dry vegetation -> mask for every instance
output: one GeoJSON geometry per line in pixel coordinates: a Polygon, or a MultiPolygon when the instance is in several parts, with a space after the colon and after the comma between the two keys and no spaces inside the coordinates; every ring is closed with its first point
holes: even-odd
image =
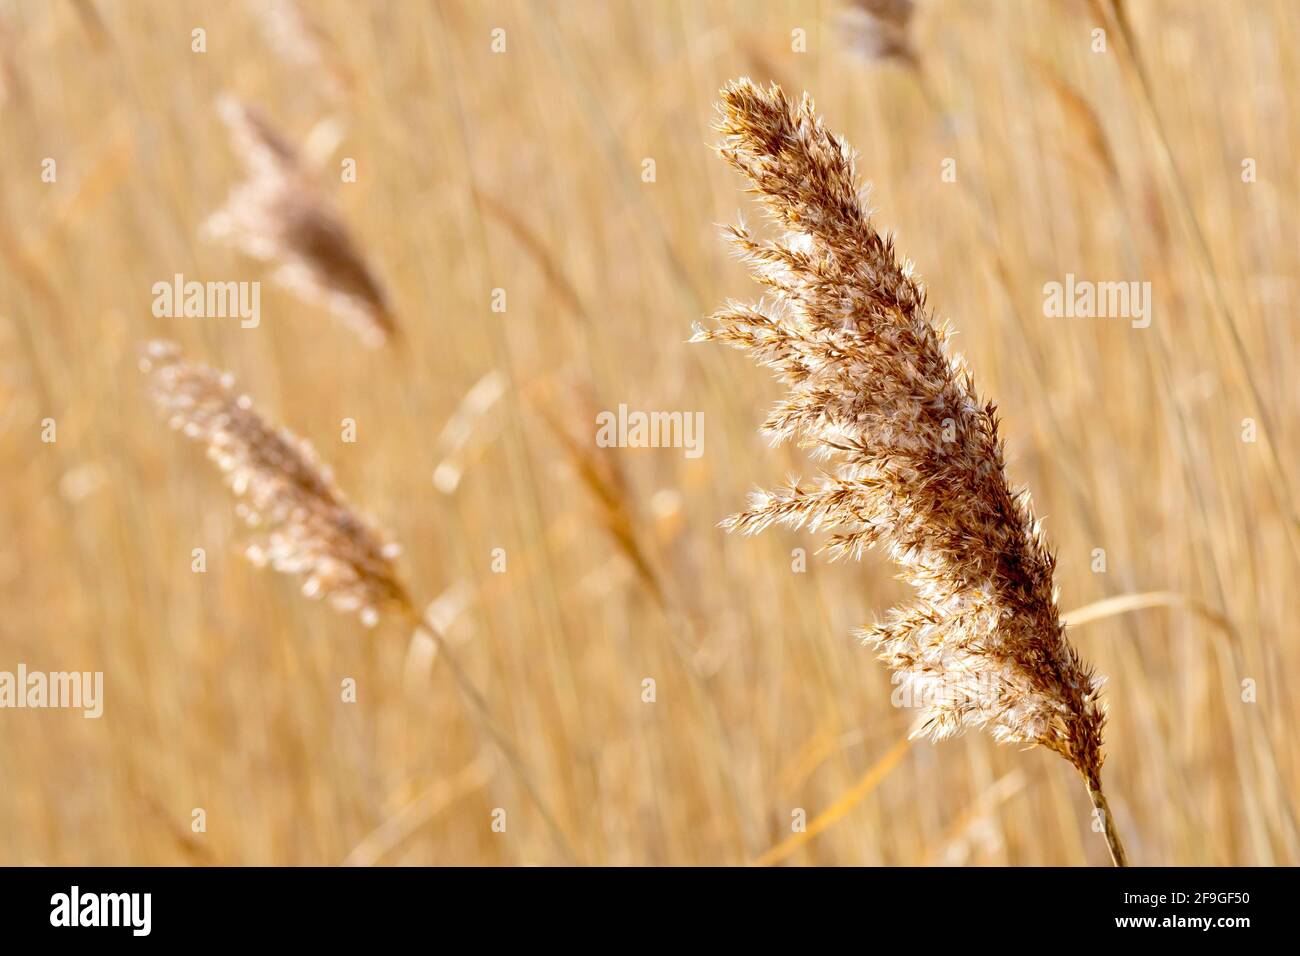
{"type": "MultiPolygon", "coordinates": [[[[797,447],[772,450],[754,428],[783,390],[729,351],[687,345],[693,323],[753,285],[717,234],[745,206],[740,179],[709,153],[718,87],[740,74],[815,93],[820,113],[857,149],[879,222],[893,228],[985,391],[998,399],[1012,482],[1027,484],[1056,549],[1059,602],[1081,656],[1107,676],[1106,788],[1133,863],[1300,864],[1297,649],[1297,346],[1300,121],[1286,99],[1300,78],[1300,10],[1285,2],[1130,2],[1123,21],[1106,2],[922,2],[911,25],[881,30],[840,3],[389,3],[0,2],[0,541],[0,669],[103,670],[104,717],[53,710],[0,710],[0,863],[503,863],[1084,864],[1107,860],[1072,770],[1043,749],[1021,753],[982,734],[907,742],[916,712],[890,706],[894,685],[852,634],[910,596],[881,555],[829,564],[816,536],[782,527],[746,541],[716,527],[757,483],[816,471],[797,447]],[[372,628],[301,597],[302,582],[243,560],[250,536],[198,447],[168,434],[138,367],[144,341],[175,339],[189,360],[234,372],[263,415],[230,435],[304,466],[295,493],[321,512],[322,555],[337,559],[340,495],[403,546],[400,557],[369,537],[345,586],[381,568],[392,589],[356,602],[399,605],[372,628]],[[1067,275],[1152,282],[1154,321],[1044,318],[1042,286],[1067,275]],[[704,412],[705,452],[594,447],[594,413],[618,407],[704,412]],[[178,273],[196,281],[262,280],[262,322],[154,317],[152,286],[178,273]],[[239,142],[240,120],[261,142],[261,166],[239,142]],[[1090,50],[1095,27],[1107,28],[1108,52],[1090,50]],[[344,679],[357,680],[357,703],[339,700],[344,679]],[[269,420],[312,442],[310,456],[269,420]]],[[[208,393],[248,413],[216,375],[184,365],[208,393]]],[[[210,442],[227,423],[205,418],[196,436],[210,442]]],[[[287,507],[278,485],[260,504],[287,507]]]]}

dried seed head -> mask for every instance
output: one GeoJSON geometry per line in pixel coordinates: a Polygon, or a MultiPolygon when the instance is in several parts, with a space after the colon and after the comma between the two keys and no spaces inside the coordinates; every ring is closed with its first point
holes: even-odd
{"type": "Polygon", "coordinates": [[[239,502],[237,512],[261,533],[246,549],[252,562],[303,578],[303,591],[308,597],[327,598],[339,611],[357,611],[366,625],[375,624],[382,609],[395,605],[409,607],[410,602],[393,565],[398,549],[355,514],[308,442],[272,425],[257,412],[249,398],[235,391],[233,376],[185,361],[175,344],[157,341],[149,344],[141,361],[141,370],[150,376],[150,394],[173,428],[206,445],[208,456],[218,465],[239,502]]]}
{"type": "Polygon", "coordinates": [[[825,129],[808,96],[793,104],[776,85],[765,89],[741,79],[722,90],[719,153],[746,177],[784,236],[778,241],[756,239],[745,227],[733,227],[728,236],[776,301],[769,305],[729,305],[714,316],[717,327],[696,335],[748,350],[791,387],[763,426],[777,441],[793,438],[829,462],[822,479],[764,494],[727,525],[751,533],[774,523],[828,530],[831,553],[858,557],[865,548],[882,545],[919,592],[916,605],[895,611],[865,633],[888,664],[924,695],[918,732],[940,738],[969,725],[988,727],[999,740],[1043,745],[1068,757],[1091,784],[1099,780],[1103,720],[1098,681],[1065,638],[1053,591],[1054,560],[1031,510],[1028,494],[1008,487],[995,407],[979,398],[962,359],[945,348],[946,331],[933,323],[910,263],[897,261],[891,242],[875,230],[861,200],[850,148],[825,129]]]}
{"type": "Polygon", "coordinates": [[[378,347],[397,332],[385,295],[354,242],[342,218],[311,185],[295,151],[260,112],[228,95],[218,100],[218,111],[230,130],[233,147],[246,169],[246,179],[233,188],[224,206],[207,219],[205,234],[239,249],[251,257],[277,265],[276,280],[307,301],[323,305],[352,328],[367,345],[378,347]]]}

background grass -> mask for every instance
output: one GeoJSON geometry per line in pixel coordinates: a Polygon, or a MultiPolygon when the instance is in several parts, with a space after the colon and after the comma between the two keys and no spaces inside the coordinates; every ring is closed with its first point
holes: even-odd
{"type": "Polygon", "coordinates": [[[472,719],[442,661],[426,676],[408,664],[408,636],[392,624],[367,632],[241,558],[244,533],[212,468],[155,419],[134,365],[142,339],[174,337],[195,357],[232,370],[265,411],[314,442],[353,501],[406,545],[401,565],[421,600],[465,598],[450,632],[457,655],[518,747],[579,860],[590,863],[1029,864],[1104,863],[1072,770],[1054,755],[1000,748],[984,735],[902,746],[912,714],[890,705],[890,677],[849,634],[905,595],[882,556],[828,566],[810,536],[728,537],[714,527],[755,486],[813,470],[798,450],[770,450],[754,430],[779,387],[729,350],[684,344],[693,323],[724,300],[758,292],[717,236],[717,223],[755,214],[735,177],[706,149],[716,89],[742,73],[812,92],[829,123],[856,146],[878,210],[1004,416],[1013,477],[1028,484],[1058,551],[1062,609],[1154,589],[1189,595],[1220,617],[1163,607],[1094,621],[1072,632],[1084,656],[1110,677],[1107,789],[1134,862],[1152,864],[1300,863],[1293,803],[1300,777],[1296,555],[1286,524],[1296,519],[1242,420],[1259,418],[1210,297],[1185,210],[1199,221],[1284,466],[1296,467],[1299,120],[1286,92],[1300,84],[1300,8],[1285,2],[1133,2],[1127,8],[1188,204],[1160,161],[1153,126],[1115,50],[1091,52],[1097,13],[1086,3],[924,1],[914,24],[930,96],[906,68],[868,64],[843,42],[836,2],[310,3],[324,38],[324,68],[277,55],[250,4],[88,1],[0,4],[0,476],[0,669],[104,671],[103,719],[55,710],[0,711],[0,861],[7,864],[548,863],[564,858],[534,807],[472,719]],[[197,235],[239,173],[212,102],[225,89],[263,107],[294,142],[326,142],[321,178],[392,294],[405,353],[363,351],[338,323],[274,286],[265,271],[197,235]],[[153,317],[151,286],[178,273],[197,280],[262,279],[262,323],[153,317]],[[595,449],[592,409],[702,410],[706,451],[595,449]],[[1152,282],[1153,324],[1043,317],[1042,285],[1077,277],[1152,282]],[[479,422],[461,486],[446,495],[432,484],[440,431],[473,384],[494,370],[508,383],[503,400],[479,422]],[[614,514],[583,484],[548,418],[615,482],[614,514]],[[777,852],[799,807],[826,828],[777,852]],[[639,573],[608,528],[617,520],[647,562],[639,573]],[[337,182],[342,158],[357,160],[358,182],[337,182]],[[358,442],[340,441],[340,419],[357,421],[358,442]],[[507,312],[491,312],[491,289],[507,289],[507,312]],[[507,53],[489,51],[494,27],[506,29],[507,53]],[[39,441],[45,417],[57,420],[57,443],[39,441]],[[57,159],[57,182],[40,181],[43,158],[57,159]],[[806,574],[791,571],[796,547],[809,550],[806,574]],[[491,572],[492,548],[505,548],[507,572],[491,572]],[[191,573],[191,549],[202,547],[208,572],[191,573]],[[944,159],[957,159],[957,183],[940,181],[944,159]],[[359,684],[356,704],[339,700],[347,677],[359,684]],[[190,51],[195,27],[206,29],[207,53],[190,51]],[[491,831],[493,808],[507,810],[506,833],[491,831]],[[806,30],[807,53],[791,52],[793,29],[806,30]],[[191,831],[192,809],[206,810],[207,832],[191,831]]]}

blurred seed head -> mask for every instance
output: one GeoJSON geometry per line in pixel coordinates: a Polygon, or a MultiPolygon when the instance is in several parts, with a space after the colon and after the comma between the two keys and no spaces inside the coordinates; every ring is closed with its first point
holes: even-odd
{"type": "Polygon", "coordinates": [[[914,0],[852,0],[839,15],[839,23],[844,43],[856,54],[869,62],[894,60],[915,66],[917,55],[910,38],[910,25],[914,10],[914,0]]]}
{"type": "Polygon", "coordinates": [[[276,280],[306,301],[321,305],[347,324],[369,346],[378,347],[398,332],[385,295],[339,214],[314,188],[295,150],[261,112],[229,95],[221,96],[216,108],[229,129],[233,148],[245,168],[246,178],[233,188],[224,206],[209,217],[204,229],[206,235],[276,267],[276,280]]]}
{"type": "Polygon", "coordinates": [[[246,0],[246,7],[273,53],[282,61],[303,71],[313,83],[307,84],[333,98],[352,90],[354,78],[339,56],[337,49],[320,25],[299,0],[246,0]]]}
{"type": "Polygon", "coordinates": [[[140,366],[149,377],[151,397],[172,428],[205,445],[208,457],[216,463],[239,502],[236,512],[259,533],[246,550],[253,563],[303,578],[302,592],[309,597],[328,599],[339,611],[357,612],[367,627],[374,624],[385,607],[411,605],[392,563],[399,550],[354,512],[309,443],[263,419],[247,396],[237,392],[232,375],[186,361],[175,343],[156,341],[147,346],[140,366]]]}

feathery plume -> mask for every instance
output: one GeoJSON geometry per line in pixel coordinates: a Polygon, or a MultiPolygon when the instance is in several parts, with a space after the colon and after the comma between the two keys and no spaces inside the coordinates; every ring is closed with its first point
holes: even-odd
{"type": "MultiPolygon", "coordinates": [[[[866,548],[883,546],[918,592],[916,604],[893,611],[863,634],[924,707],[915,733],[939,739],[969,726],[987,727],[999,741],[1040,745],[1064,755],[1082,775],[1097,807],[1105,806],[1101,786],[1103,708],[1098,700],[1101,684],[1066,639],[1053,587],[1054,560],[1025,492],[1008,487],[995,405],[980,399],[962,357],[947,350],[948,329],[934,322],[910,263],[897,260],[891,240],[878,234],[860,197],[851,148],[824,128],[808,95],[795,104],[776,86],[764,89],[743,78],[722,90],[719,153],[747,178],[775,224],[786,231],[781,241],[756,239],[744,226],[730,228],[730,239],[775,300],[771,305],[731,305],[714,315],[717,326],[695,336],[747,349],[791,387],[763,427],[777,442],[792,438],[829,463],[821,479],[757,495],[749,508],[723,524],[749,534],[775,523],[828,530],[832,555],[859,557],[866,548]]],[[[1111,853],[1123,860],[1116,836],[1111,853]]]]}
{"type": "Polygon", "coordinates": [[[173,428],[206,445],[208,455],[224,473],[231,490],[240,501],[236,511],[252,526],[264,531],[246,550],[253,563],[304,578],[303,593],[311,598],[327,598],[339,611],[357,611],[363,623],[372,627],[385,607],[409,608],[411,603],[392,563],[399,549],[366,523],[352,509],[308,443],[262,418],[248,397],[236,391],[232,375],[186,361],[175,344],[158,340],[147,345],[140,367],[149,376],[152,397],[173,428]]]}
{"type": "Polygon", "coordinates": [[[227,94],[218,99],[218,111],[230,130],[233,146],[245,168],[246,179],[233,188],[224,206],[210,216],[205,226],[206,235],[239,249],[249,257],[276,264],[276,280],[306,301],[324,306],[351,327],[367,346],[378,347],[398,331],[383,290],[363,258],[341,216],[314,188],[295,151],[260,112],[227,94]]]}

